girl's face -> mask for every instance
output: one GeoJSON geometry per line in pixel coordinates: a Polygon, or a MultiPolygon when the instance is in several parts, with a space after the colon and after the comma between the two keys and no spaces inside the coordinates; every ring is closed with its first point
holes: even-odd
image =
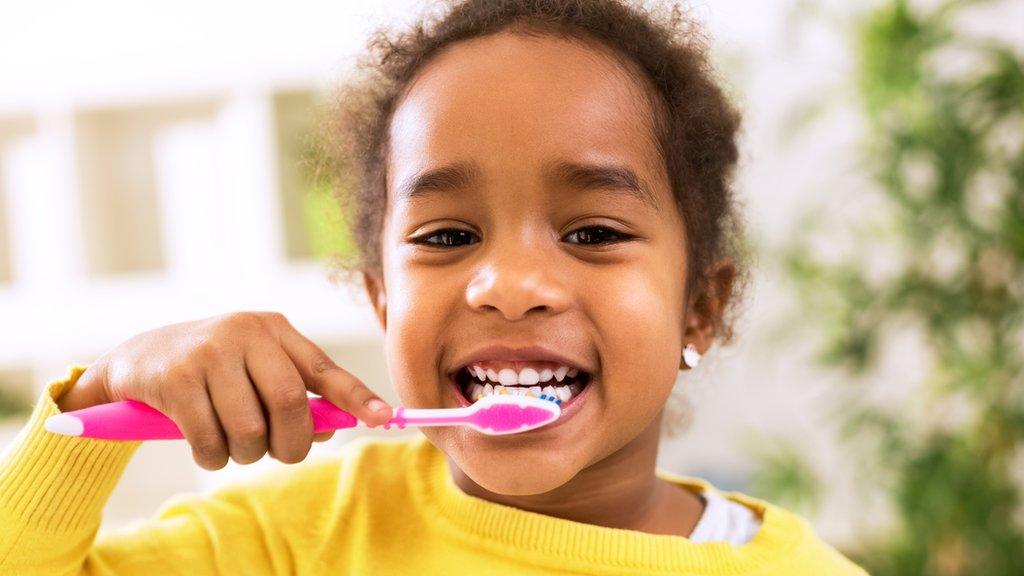
{"type": "Polygon", "coordinates": [[[685,234],[657,148],[641,87],[601,50],[550,37],[528,38],[503,33],[455,44],[422,69],[393,116],[387,172],[388,209],[382,233],[383,287],[368,275],[368,286],[384,328],[390,375],[402,404],[417,408],[461,406],[452,375],[483,348],[500,344],[514,349],[537,345],[555,351],[591,375],[577,412],[553,426],[508,436],[488,436],[464,426],[421,429],[474,482],[492,492],[511,495],[539,494],[557,488],[660,422],[659,416],[677,374],[684,333],[685,234]],[[561,165],[613,167],[635,177],[636,191],[624,183],[557,168],[561,165]],[[458,164],[465,172],[451,171],[413,185],[421,174],[458,164]]]}

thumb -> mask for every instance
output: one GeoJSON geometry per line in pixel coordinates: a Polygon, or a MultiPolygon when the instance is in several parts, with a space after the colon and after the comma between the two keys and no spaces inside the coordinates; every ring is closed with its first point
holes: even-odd
{"type": "Polygon", "coordinates": [[[107,391],[106,365],[98,361],[87,367],[71,387],[62,394],[56,401],[58,407],[62,412],[66,412],[106,403],[112,402],[107,391]]]}

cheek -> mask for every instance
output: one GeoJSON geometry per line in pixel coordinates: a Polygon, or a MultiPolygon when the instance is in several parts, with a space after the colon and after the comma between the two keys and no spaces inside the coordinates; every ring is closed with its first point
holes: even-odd
{"type": "Polygon", "coordinates": [[[592,313],[600,318],[605,386],[610,405],[644,418],[652,417],[662,405],[670,392],[678,372],[678,355],[681,348],[680,304],[682,297],[671,278],[654,273],[648,269],[626,274],[618,273],[614,283],[604,283],[603,297],[595,300],[592,313]]]}
{"type": "Polygon", "coordinates": [[[392,267],[387,278],[387,329],[385,335],[385,350],[388,361],[390,376],[397,394],[404,405],[419,407],[437,407],[441,405],[440,397],[443,392],[438,355],[446,340],[443,328],[449,324],[446,320],[446,311],[451,310],[451,304],[442,300],[451,297],[453,286],[444,285],[446,278],[442,275],[433,279],[433,275],[392,267]]]}

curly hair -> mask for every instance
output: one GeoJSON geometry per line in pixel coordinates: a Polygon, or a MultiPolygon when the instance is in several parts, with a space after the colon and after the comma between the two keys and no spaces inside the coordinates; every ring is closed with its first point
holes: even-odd
{"type": "MultiPolygon", "coordinates": [[[[690,264],[685,282],[686,294],[709,295],[716,290],[707,268],[722,256],[734,260],[736,273],[726,295],[729,304],[715,320],[715,338],[725,343],[732,341],[734,316],[749,277],[743,228],[731,182],[738,155],[739,114],[726,95],[709,60],[707,42],[699,26],[676,5],[632,6],[621,0],[464,0],[432,3],[444,9],[438,13],[426,12],[411,29],[394,33],[385,28],[374,30],[352,76],[339,88],[321,142],[329,176],[334,179],[334,192],[356,244],[356,254],[348,259],[336,255],[332,266],[335,277],[364,271],[380,276],[382,263],[380,239],[387,204],[386,173],[389,127],[394,111],[417,72],[441,50],[462,40],[506,32],[535,37],[552,36],[584,43],[608,51],[624,64],[625,70],[645,88],[657,143],[689,240],[685,248],[690,264]]],[[[693,306],[704,313],[706,300],[698,296],[693,306]]]]}

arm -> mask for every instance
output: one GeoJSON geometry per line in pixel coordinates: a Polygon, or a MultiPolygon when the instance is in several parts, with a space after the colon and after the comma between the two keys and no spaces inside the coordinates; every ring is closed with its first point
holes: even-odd
{"type": "Polygon", "coordinates": [[[43,426],[46,418],[60,412],[55,401],[74,384],[86,367],[77,365],[69,368],[66,376],[49,384],[37,403],[29,421],[0,457],[0,573],[41,573],[63,574],[78,572],[92,543],[100,523],[102,509],[139,442],[116,443],[57,436],[46,431],[43,426]]]}
{"type": "Polygon", "coordinates": [[[178,497],[163,505],[155,520],[136,523],[115,532],[98,534],[103,507],[140,442],[114,442],[59,436],[47,432],[42,425],[47,417],[60,412],[56,403],[86,369],[82,366],[72,366],[65,377],[50,383],[41,396],[26,426],[0,456],[0,574],[48,575],[53,574],[166,574],[267,573],[284,567],[272,548],[264,548],[260,523],[254,522],[244,502],[222,497],[178,497]]]}

